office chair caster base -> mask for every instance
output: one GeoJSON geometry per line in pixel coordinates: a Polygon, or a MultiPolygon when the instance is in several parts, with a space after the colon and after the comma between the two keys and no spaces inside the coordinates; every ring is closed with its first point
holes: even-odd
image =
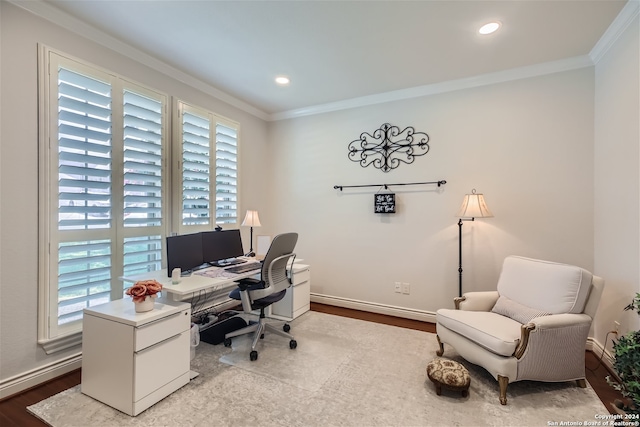
{"type": "Polygon", "coordinates": [[[224,342],[224,346],[227,347],[231,347],[232,343],[232,342],[231,338],[225,338],[224,342]]]}
{"type": "Polygon", "coordinates": [[[290,349],[294,349],[297,348],[297,341],[295,340],[291,340],[289,344],[290,348],[290,349]]]}
{"type": "Polygon", "coordinates": [[[258,352],[254,350],[250,352],[250,360],[253,361],[257,360],[258,356],[258,352]]]}
{"type": "Polygon", "coordinates": [[[283,331],[285,332],[289,332],[291,328],[289,324],[284,324],[283,327],[283,331]]]}

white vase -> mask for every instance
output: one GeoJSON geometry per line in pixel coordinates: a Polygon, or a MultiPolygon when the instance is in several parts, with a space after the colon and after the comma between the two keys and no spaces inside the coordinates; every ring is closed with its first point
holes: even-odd
{"type": "Polygon", "coordinates": [[[157,297],[156,295],[147,295],[143,301],[141,302],[134,302],[135,310],[135,312],[141,313],[142,312],[146,312],[150,311],[154,309],[155,301],[157,297]]]}

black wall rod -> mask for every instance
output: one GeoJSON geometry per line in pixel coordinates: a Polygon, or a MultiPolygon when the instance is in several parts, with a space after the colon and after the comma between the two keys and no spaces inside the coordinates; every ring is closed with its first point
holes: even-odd
{"type": "Polygon", "coordinates": [[[432,185],[437,184],[438,187],[447,183],[445,180],[438,180],[440,181],[424,182],[406,183],[384,184],[378,184],[356,185],[350,185],[346,186],[338,185],[334,185],[333,189],[339,189],[341,192],[345,188],[350,188],[373,187],[383,187],[387,190],[389,186],[394,186],[417,185],[432,185]]]}

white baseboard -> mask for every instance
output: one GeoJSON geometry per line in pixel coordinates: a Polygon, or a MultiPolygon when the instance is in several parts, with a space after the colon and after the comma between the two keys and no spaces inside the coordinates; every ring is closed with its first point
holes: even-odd
{"type": "Polygon", "coordinates": [[[434,312],[394,306],[357,300],[320,294],[315,293],[311,293],[310,297],[312,302],[353,309],[363,311],[404,318],[434,323],[436,319],[434,312]]]}
{"type": "Polygon", "coordinates": [[[613,367],[613,356],[606,350],[604,350],[603,345],[598,341],[592,337],[588,337],[586,345],[586,350],[592,351],[599,359],[601,358],[603,364],[607,367],[609,371],[614,373],[614,377],[615,377],[619,380],[615,374],[615,371],[613,367]]]}
{"type": "Polygon", "coordinates": [[[81,368],[81,352],[63,359],[9,378],[5,380],[0,381],[0,400],[21,392],[50,380],[58,377],[77,369],[81,368]]]}

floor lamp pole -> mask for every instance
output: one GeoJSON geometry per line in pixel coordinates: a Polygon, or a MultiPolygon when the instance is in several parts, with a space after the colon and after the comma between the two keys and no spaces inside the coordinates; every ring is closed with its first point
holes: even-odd
{"type": "MultiPolygon", "coordinates": [[[[462,233],[463,219],[461,217],[458,222],[459,232],[459,266],[458,270],[459,274],[459,297],[463,296],[462,295],[462,275],[463,271],[462,264],[462,233]]],[[[474,221],[474,217],[469,219],[465,219],[463,220],[469,221],[474,221]]]]}
{"type": "Polygon", "coordinates": [[[459,232],[459,266],[458,270],[459,274],[459,297],[463,296],[462,295],[462,275],[463,271],[462,264],[462,227],[463,223],[461,218],[458,222],[459,232]]]}

